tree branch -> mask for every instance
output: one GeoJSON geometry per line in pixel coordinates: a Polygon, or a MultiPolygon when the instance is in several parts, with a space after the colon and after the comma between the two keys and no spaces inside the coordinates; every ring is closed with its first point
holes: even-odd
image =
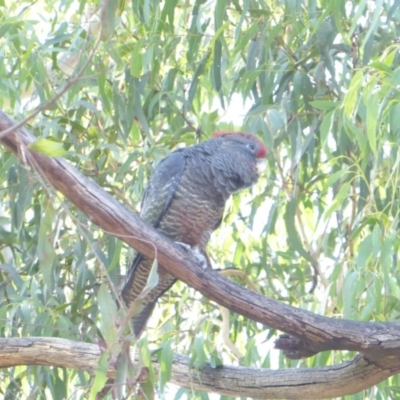
{"type": "MultiPolygon", "coordinates": [[[[290,399],[313,399],[337,397],[360,391],[376,384],[392,375],[395,371],[391,365],[379,367],[365,357],[357,356],[351,360],[332,367],[271,370],[241,367],[226,367],[212,368],[208,363],[200,370],[189,367],[189,357],[178,355],[172,361],[172,382],[182,387],[194,390],[215,391],[228,396],[273,399],[281,398],[290,399]]],[[[24,365],[33,365],[52,366],[84,370],[94,374],[98,366],[98,360],[102,353],[98,345],[57,338],[18,338],[0,339],[0,368],[7,368],[24,365]]],[[[116,370],[110,365],[107,372],[109,378],[114,379],[116,370]]],[[[156,358],[152,359],[156,373],[160,372],[160,366],[156,358]]],[[[135,354],[130,355],[135,360],[135,354]]]]}

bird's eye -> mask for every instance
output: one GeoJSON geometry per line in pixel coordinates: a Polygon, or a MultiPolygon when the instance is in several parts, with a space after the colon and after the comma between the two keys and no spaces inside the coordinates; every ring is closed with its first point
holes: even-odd
{"type": "Polygon", "coordinates": [[[246,147],[250,149],[251,151],[255,151],[255,144],[251,143],[247,143],[249,144],[246,144],[246,147]]]}

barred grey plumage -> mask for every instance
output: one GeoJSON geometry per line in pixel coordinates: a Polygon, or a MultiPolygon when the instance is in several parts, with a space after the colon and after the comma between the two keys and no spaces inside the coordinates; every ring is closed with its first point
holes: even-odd
{"type": "MultiPolygon", "coordinates": [[[[223,215],[225,203],[229,196],[236,191],[253,185],[258,179],[257,165],[259,160],[265,158],[267,154],[266,146],[252,134],[240,132],[218,132],[212,139],[190,147],[176,150],[162,160],[155,170],[144,193],[140,215],[148,223],[173,240],[205,249],[212,232],[220,225],[223,215]]],[[[146,284],[154,260],[137,253],[122,290],[122,297],[128,307],[140,295],[146,284]]],[[[177,279],[158,266],[159,282],[141,301],[143,308],[139,314],[133,318],[134,333],[137,337],[141,335],[158,298],[170,288],[177,279]]]]}

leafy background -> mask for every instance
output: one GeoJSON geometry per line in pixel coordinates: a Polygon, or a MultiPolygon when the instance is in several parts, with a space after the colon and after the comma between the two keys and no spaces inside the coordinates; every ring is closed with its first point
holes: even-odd
{"type": "MultiPolygon", "coordinates": [[[[236,267],[244,272],[256,290],[283,302],[329,316],[359,320],[394,321],[399,318],[400,300],[398,257],[399,187],[400,68],[399,63],[400,10],[398,1],[229,0],[143,0],[100,3],[82,0],[0,1],[0,107],[19,121],[41,105],[42,111],[28,127],[42,140],[36,144],[38,151],[63,156],[121,201],[136,210],[144,187],[155,165],[175,147],[195,144],[219,130],[245,130],[259,135],[270,149],[266,171],[257,186],[229,201],[223,226],[214,235],[208,248],[216,267],[236,267]],[[68,85],[60,99],[45,104],[68,85]],[[86,65],[78,80],[69,81],[86,65]]],[[[105,318],[115,312],[113,299],[125,269],[129,250],[109,233],[102,232],[13,155],[4,151],[0,159],[0,336],[53,336],[93,342],[112,337],[114,320],[105,318]]],[[[329,365],[353,356],[345,352],[323,353],[306,360],[289,361],[271,348],[277,332],[231,312],[229,334],[239,353],[234,354],[222,339],[223,320],[220,308],[180,282],[159,303],[147,335],[137,343],[145,365],[150,366],[150,379],[138,389],[121,385],[118,397],[137,392],[144,397],[154,390],[160,398],[209,398],[207,394],[166,386],[173,352],[189,354],[194,365],[227,363],[270,368],[329,365]],[[155,351],[165,368],[159,379],[153,376],[148,351],[155,351]]],[[[86,398],[93,382],[88,374],[62,369],[38,367],[18,367],[1,371],[0,393],[7,399],[86,398]]],[[[397,398],[400,386],[398,375],[372,389],[347,398],[397,398]]],[[[122,380],[132,372],[123,367],[122,380]]],[[[249,285],[239,277],[231,277],[240,284],[249,285]]]]}

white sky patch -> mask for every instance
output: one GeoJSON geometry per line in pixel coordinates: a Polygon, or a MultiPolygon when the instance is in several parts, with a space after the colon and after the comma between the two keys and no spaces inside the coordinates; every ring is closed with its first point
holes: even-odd
{"type": "MultiPolygon", "coordinates": [[[[234,93],[231,98],[228,105],[226,103],[226,109],[219,108],[220,120],[222,122],[227,122],[231,123],[236,127],[242,127],[247,113],[253,103],[254,102],[248,99],[244,100],[243,101],[243,97],[239,93],[234,93]]],[[[220,100],[216,99],[217,103],[219,107],[219,101],[220,100]]]]}

